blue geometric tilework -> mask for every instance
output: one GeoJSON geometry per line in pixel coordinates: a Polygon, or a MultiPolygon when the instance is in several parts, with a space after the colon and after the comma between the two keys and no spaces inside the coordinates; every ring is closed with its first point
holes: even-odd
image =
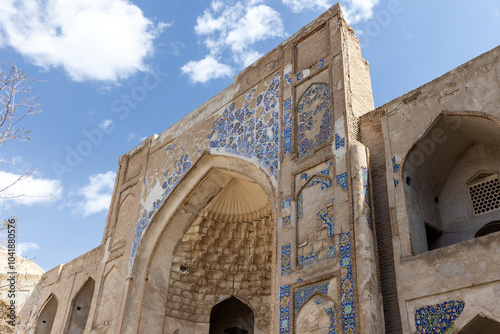
{"type": "Polygon", "coordinates": [[[336,318],[336,313],[335,307],[331,308],[325,308],[326,313],[329,314],[330,314],[330,321],[329,330],[328,334],[335,334],[336,332],[337,321],[336,318]]]}
{"type": "Polygon", "coordinates": [[[335,134],[335,149],[339,149],[341,147],[345,147],[345,138],[341,138],[338,134],[335,134]]]}
{"type": "Polygon", "coordinates": [[[289,216],[285,216],[287,217],[282,218],[282,227],[285,227],[290,225],[291,223],[291,217],[289,216]]]}
{"type": "Polygon", "coordinates": [[[284,74],[284,81],[285,85],[290,85],[292,82],[292,73],[290,72],[288,72],[284,74]]]}
{"type": "Polygon", "coordinates": [[[291,267],[291,259],[290,261],[291,255],[291,244],[287,244],[287,245],[282,246],[281,255],[281,275],[288,274],[290,273],[291,267]]]}
{"type": "Polygon", "coordinates": [[[318,262],[318,257],[317,253],[313,252],[307,254],[306,255],[300,256],[298,258],[297,264],[300,266],[305,266],[313,264],[318,262]]]}
{"type": "Polygon", "coordinates": [[[344,333],[355,334],[356,330],[355,325],[354,294],[353,290],[352,271],[351,256],[350,231],[345,233],[341,234],[339,241],[340,263],[341,267],[347,267],[347,277],[341,280],[342,298],[342,312],[344,333]]]}
{"type": "Polygon", "coordinates": [[[285,285],[280,287],[280,334],[290,334],[290,285],[285,285]]]}
{"type": "Polygon", "coordinates": [[[344,333],[354,334],[356,333],[355,322],[354,296],[353,290],[352,279],[352,268],[350,265],[348,268],[348,277],[343,279],[342,280],[342,309],[343,325],[344,333]]]}
{"type": "Polygon", "coordinates": [[[323,283],[305,287],[297,290],[294,293],[294,313],[296,316],[300,309],[309,298],[316,293],[321,293],[326,295],[328,294],[329,282],[325,282],[327,283],[323,283]]]}
{"type": "Polygon", "coordinates": [[[282,208],[285,209],[290,207],[291,205],[291,199],[290,197],[285,199],[284,199],[282,203],[282,208]]]}
{"type": "Polygon", "coordinates": [[[339,243],[340,265],[343,267],[347,266],[351,264],[351,258],[350,237],[350,232],[346,232],[346,233],[341,234],[339,241],[339,243]]]}
{"type": "Polygon", "coordinates": [[[317,214],[317,221],[321,224],[323,228],[327,229],[327,233],[329,237],[334,235],[334,217],[328,217],[328,212],[327,208],[322,208],[317,214]]]}
{"type": "Polygon", "coordinates": [[[416,310],[415,317],[415,322],[417,329],[417,333],[422,334],[436,334],[447,333],[453,328],[455,320],[459,317],[464,308],[465,302],[453,300],[435,305],[420,308],[416,310]]]}
{"type": "Polygon", "coordinates": [[[316,63],[316,66],[318,70],[324,68],[325,65],[324,58],[320,60],[316,63]]]}
{"type": "Polygon", "coordinates": [[[363,187],[364,196],[364,200],[366,205],[365,216],[369,226],[371,230],[372,228],[371,220],[370,207],[370,202],[368,190],[368,172],[367,167],[361,166],[362,171],[363,187]]]}
{"type": "Polygon", "coordinates": [[[398,187],[399,183],[399,180],[395,179],[394,180],[394,186],[397,187],[398,187]]]}
{"type": "Polygon", "coordinates": [[[315,83],[311,85],[300,98],[297,106],[298,124],[298,148],[297,157],[302,157],[313,152],[316,147],[320,147],[325,144],[330,139],[331,127],[330,96],[328,84],[315,83]],[[318,130],[318,125],[321,118],[321,124],[318,130]]]}
{"type": "Polygon", "coordinates": [[[309,178],[307,173],[303,173],[300,175],[300,179],[303,180],[308,180],[308,178],[309,178]]]}
{"type": "MultiPolygon", "coordinates": [[[[162,173],[165,180],[162,185],[163,192],[160,198],[155,201],[151,210],[143,210],[141,217],[136,224],[135,233],[132,248],[131,256],[129,261],[129,265],[132,264],[139,244],[143,234],[150,222],[150,219],[154,213],[161,205],[170,194],[181,179],[184,174],[189,170],[192,164],[189,154],[186,153],[182,143],[179,146],[182,152],[181,156],[172,164],[172,171],[169,169],[162,173]]],[[[171,144],[164,150],[168,153],[176,148],[176,144],[171,144]]]]}
{"type": "Polygon", "coordinates": [[[330,173],[329,168],[327,168],[325,169],[320,171],[320,173],[326,176],[329,176],[330,173]]]}
{"type": "Polygon", "coordinates": [[[400,164],[397,164],[396,162],[396,158],[395,156],[393,157],[392,158],[393,172],[396,173],[398,172],[400,168],[400,164]]]}
{"type": "Polygon", "coordinates": [[[297,83],[304,79],[304,75],[303,71],[300,71],[300,72],[296,74],[296,79],[297,83]]]}
{"type": "Polygon", "coordinates": [[[337,176],[337,184],[339,184],[342,188],[347,189],[348,185],[348,180],[347,172],[345,172],[337,176]]]}
{"type": "Polygon", "coordinates": [[[291,97],[284,101],[283,116],[283,154],[292,152],[292,115],[291,117],[292,110],[292,106],[291,97]]]}
{"type": "Polygon", "coordinates": [[[335,256],[336,252],[336,250],[334,246],[328,248],[328,253],[327,258],[333,258],[335,256]]]}
{"type": "Polygon", "coordinates": [[[265,107],[265,112],[270,112],[271,116],[266,124],[264,114],[258,118],[256,115],[256,110],[250,110],[249,108],[255,97],[256,90],[254,89],[246,95],[242,108],[236,109],[234,103],[224,110],[223,114],[214,121],[212,131],[207,137],[210,142],[210,148],[217,149],[223,149],[227,152],[249,158],[257,158],[261,166],[270,170],[272,176],[278,180],[278,166],[280,142],[280,133],[278,117],[278,109],[279,85],[280,77],[278,72],[273,78],[266,92],[256,97],[256,105],[265,107]]]}
{"type": "Polygon", "coordinates": [[[317,184],[321,184],[321,190],[324,190],[328,188],[332,185],[332,181],[328,178],[320,176],[315,176],[307,183],[306,187],[310,187],[315,185],[317,184]]]}

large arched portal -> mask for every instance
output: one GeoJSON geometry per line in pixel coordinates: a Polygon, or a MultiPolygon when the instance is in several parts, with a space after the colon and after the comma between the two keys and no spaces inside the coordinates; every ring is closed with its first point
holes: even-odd
{"type": "Polygon", "coordinates": [[[142,307],[139,331],[163,328],[159,333],[183,333],[207,334],[211,333],[211,313],[216,305],[224,305],[222,301],[232,300],[246,306],[233,308],[224,321],[230,324],[233,317],[235,322],[242,319],[248,320],[251,313],[252,327],[229,326],[223,330],[244,330],[250,333],[261,334],[269,332],[270,321],[271,283],[273,263],[273,229],[272,208],[268,193],[255,179],[255,175],[248,174],[244,175],[227,169],[211,168],[190,191],[175,212],[170,215],[152,252],[142,307]]]}
{"type": "Polygon", "coordinates": [[[209,334],[254,334],[254,314],[251,308],[239,300],[233,297],[231,297],[214,306],[210,315],[210,330],[209,334]]]}

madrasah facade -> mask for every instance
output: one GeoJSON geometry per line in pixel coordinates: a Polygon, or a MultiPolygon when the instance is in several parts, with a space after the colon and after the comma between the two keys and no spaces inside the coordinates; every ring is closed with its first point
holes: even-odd
{"type": "Polygon", "coordinates": [[[57,333],[264,334],[488,333],[500,333],[500,96],[500,46],[438,78],[374,110],[368,63],[362,57],[359,43],[337,4],[236,76],[234,83],[159,135],[154,135],[120,158],[115,186],[101,245],[70,262],[46,272],[22,311],[19,333],[53,334],[57,333]]]}

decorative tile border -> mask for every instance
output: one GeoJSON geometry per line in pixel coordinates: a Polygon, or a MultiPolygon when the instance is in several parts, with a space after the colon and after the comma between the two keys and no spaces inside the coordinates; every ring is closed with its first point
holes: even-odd
{"type": "Polygon", "coordinates": [[[289,274],[291,270],[291,245],[290,243],[283,246],[282,245],[281,256],[281,275],[289,274]]]}
{"type": "Polygon", "coordinates": [[[290,285],[285,285],[280,287],[280,334],[290,334],[290,285]]]}
{"type": "Polygon", "coordinates": [[[329,217],[328,214],[328,209],[326,208],[322,208],[317,214],[317,221],[322,224],[323,228],[327,229],[327,235],[331,237],[332,236],[334,235],[334,217],[329,217]]]}
{"type": "Polygon", "coordinates": [[[287,216],[283,218],[282,219],[282,227],[287,227],[287,226],[291,225],[291,216],[287,216]]]}
{"type": "Polygon", "coordinates": [[[284,101],[283,116],[283,154],[292,153],[292,114],[291,116],[292,110],[292,106],[291,97],[284,101]]]}
{"type": "Polygon", "coordinates": [[[341,234],[339,241],[340,263],[341,267],[347,267],[347,277],[341,280],[342,298],[342,311],[343,327],[344,333],[356,334],[355,315],[352,269],[351,253],[350,236],[350,232],[345,233],[341,234]]]}
{"type": "Polygon", "coordinates": [[[465,302],[453,300],[435,305],[428,306],[417,309],[415,313],[415,322],[418,334],[442,334],[449,333],[453,329],[455,320],[459,317],[465,306],[465,302]]]}
{"type": "Polygon", "coordinates": [[[397,173],[398,172],[400,168],[400,164],[397,164],[396,162],[396,158],[394,155],[392,158],[393,173],[397,173]]]}
{"type": "Polygon", "coordinates": [[[291,205],[291,199],[290,197],[285,199],[282,202],[282,208],[285,209],[290,207],[291,205]]]}
{"type": "Polygon", "coordinates": [[[305,266],[313,264],[318,262],[318,257],[317,253],[313,252],[312,252],[305,255],[301,256],[298,257],[297,261],[297,265],[301,266],[305,266]]]}
{"type": "Polygon", "coordinates": [[[343,136],[342,138],[337,134],[335,134],[335,149],[339,149],[341,147],[345,147],[345,139],[343,136]]]}

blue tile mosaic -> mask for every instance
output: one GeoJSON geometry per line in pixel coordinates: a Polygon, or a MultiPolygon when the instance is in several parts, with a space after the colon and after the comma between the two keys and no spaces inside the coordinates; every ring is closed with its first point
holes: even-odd
{"type": "Polygon", "coordinates": [[[453,329],[455,320],[459,317],[465,306],[465,302],[453,300],[435,305],[423,307],[416,310],[415,317],[415,322],[418,334],[441,334],[448,333],[453,329]]]}
{"type": "Polygon", "coordinates": [[[393,173],[397,173],[398,172],[400,168],[400,164],[397,164],[396,161],[396,157],[394,157],[396,156],[392,157],[393,173]]]}
{"type": "Polygon", "coordinates": [[[327,168],[325,169],[320,171],[320,173],[326,176],[329,176],[330,173],[329,168],[327,168]]]}
{"type": "Polygon", "coordinates": [[[350,237],[350,232],[346,232],[346,233],[341,234],[339,241],[339,247],[340,263],[342,267],[343,267],[347,266],[351,264],[351,258],[350,237]]]}
{"type": "Polygon", "coordinates": [[[296,79],[297,83],[304,79],[304,75],[303,71],[300,71],[300,72],[296,74],[296,79]]]}
{"type": "Polygon", "coordinates": [[[328,334],[335,334],[336,332],[337,323],[336,316],[337,313],[334,306],[330,308],[325,308],[325,312],[328,314],[330,314],[330,322],[328,334]]]}
{"type": "Polygon", "coordinates": [[[347,172],[346,172],[339,175],[337,175],[337,184],[339,184],[342,188],[347,189],[348,185],[348,177],[347,172]]]}
{"type": "Polygon", "coordinates": [[[320,184],[321,186],[321,190],[324,190],[328,188],[332,185],[332,181],[328,178],[320,176],[313,176],[311,180],[307,183],[306,187],[311,187],[317,184],[320,184]]]}
{"type": "Polygon", "coordinates": [[[298,197],[297,204],[297,216],[298,218],[302,218],[303,214],[303,196],[302,192],[301,192],[298,197]]]}
{"type": "Polygon", "coordinates": [[[247,93],[242,108],[236,109],[234,102],[224,110],[223,114],[213,122],[212,130],[207,137],[210,142],[210,149],[223,150],[230,153],[248,158],[257,158],[261,166],[270,170],[272,176],[278,180],[279,163],[280,133],[278,115],[279,81],[281,80],[278,72],[272,79],[266,92],[257,97],[257,106],[262,105],[266,112],[270,112],[271,116],[266,123],[263,115],[259,117],[256,116],[256,110],[250,110],[250,106],[255,97],[256,90],[254,89],[247,93]]]}
{"type": "Polygon", "coordinates": [[[365,216],[370,229],[372,229],[371,217],[370,208],[370,201],[368,189],[368,172],[367,167],[361,166],[362,172],[363,189],[364,195],[364,201],[366,205],[365,216]]]}
{"type": "Polygon", "coordinates": [[[302,256],[299,256],[297,261],[297,265],[301,266],[305,266],[313,264],[318,262],[318,257],[317,253],[313,252],[312,252],[302,256]]]}
{"type": "Polygon", "coordinates": [[[285,216],[287,217],[282,218],[282,227],[286,227],[290,225],[291,223],[291,217],[289,216],[285,216]]]}
{"type": "Polygon", "coordinates": [[[339,149],[341,147],[345,147],[345,138],[341,138],[338,134],[335,134],[335,149],[339,149]]]}
{"type": "Polygon", "coordinates": [[[327,84],[315,83],[310,86],[304,93],[299,100],[297,107],[298,123],[298,142],[297,155],[299,158],[311,153],[317,148],[325,144],[330,140],[331,130],[330,92],[327,84]]]}
{"type": "Polygon", "coordinates": [[[290,207],[291,205],[291,199],[290,197],[285,199],[282,202],[282,208],[285,209],[290,207]]]}
{"type": "Polygon", "coordinates": [[[394,180],[394,186],[397,187],[398,187],[399,183],[399,180],[395,179],[394,180]]]}
{"type": "Polygon", "coordinates": [[[328,217],[328,209],[326,208],[322,208],[317,214],[317,220],[327,231],[328,236],[333,236],[334,234],[334,217],[328,217]]]}
{"type": "Polygon", "coordinates": [[[325,63],[324,58],[320,60],[316,63],[316,66],[318,70],[323,68],[325,67],[325,63]]]}
{"type": "Polygon", "coordinates": [[[290,153],[292,152],[292,105],[291,98],[284,101],[283,116],[283,154],[290,153]]]}
{"type": "Polygon", "coordinates": [[[280,287],[280,334],[290,334],[290,285],[285,285],[280,287]]]}
{"type": "Polygon", "coordinates": [[[292,73],[290,72],[288,72],[284,74],[284,79],[283,77],[285,85],[290,85],[292,82],[292,73]]]}
{"type": "Polygon", "coordinates": [[[291,269],[291,244],[287,244],[287,245],[282,246],[281,255],[281,275],[289,274],[291,269]]]}
{"type": "MultiPolygon", "coordinates": [[[[160,198],[154,202],[151,210],[143,210],[141,217],[136,224],[135,233],[132,248],[131,256],[128,264],[131,265],[136,254],[138,246],[145,230],[150,223],[150,219],[154,213],[171,193],[182,177],[190,168],[192,164],[189,154],[187,154],[181,142],[179,148],[181,151],[180,157],[174,162],[170,169],[168,169],[163,173],[164,181],[162,185],[163,192],[160,198]]],[[[176,148],[176,144],[171,144],[166,147],[165,150],[168,154],[176,148]]]]}
{"type": "Polygon", "coordinates": [[[317,293],[321,293],[326,295],[328,294],[329,282],[325,282],[327,283],[323,283],[309,286],[298,289],[294,292],[294,313],[296,316],[300,309],[308,300],[312,296],[317,293]]]}
{"type": "Polygon", "coordinates": [[[328,248],[327,258],[333,258],[335,256],[336,252],[336,248],[333,246],[328,248]]]}
{"type": "Polygon", "coordinates": [[[308,180],[308,178],[309,178],[307,173],[303,173],[300,175],[300,179],[303,180],[308,180]]]}
{"type": "Polygon", "coordinates": [[[351,255],[350,232],[347,232],[340,235],[339,243],[340,265],[347,268],[347,277],[341,280],[342,298],[342,307],[343,329],[345,333],[355,334],[356,331],[355,320],[354,297],[352,272],[351,255]]]}

